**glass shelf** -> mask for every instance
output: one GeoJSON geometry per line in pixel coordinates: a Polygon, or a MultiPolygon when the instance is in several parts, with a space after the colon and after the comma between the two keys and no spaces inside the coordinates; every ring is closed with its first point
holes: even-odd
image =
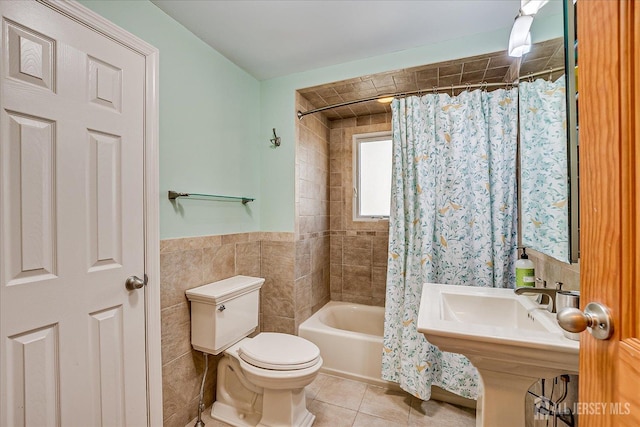
{"type": "Polygon", "coordinates": [[[174,200],[178,198],[192,198],[197,199],[217,201],[232,202],[241,202],[242,204],[246,204],[255,200],[254,198],[219,195],[206,194],[198,193],[192,193],[180,192],[169,190],[168,193],[168,200],[174,200]]]}

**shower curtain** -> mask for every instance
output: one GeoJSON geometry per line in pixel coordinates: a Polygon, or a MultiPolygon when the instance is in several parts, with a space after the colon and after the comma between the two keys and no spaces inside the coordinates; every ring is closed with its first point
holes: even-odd
{"type": "Polygon", "coordinates": [[[521,187],[523,195],[521,209],[523,213],[522,223],[522,246],[531,247],[565,262],[569,262],[569,243],[567,231],[569,227],[568,195],[569,191],[567,177],[567,143],[565,81],[564,74],[556,82],[539,79],[532,82],[521,82],[519,86],[520,106],[521,187]]]}
{"type": "Polygon", "coordinates": [[[422,284],[427,282],[490,287],[512,287],[517,244],[516,203],[517,90],[499,90],[488,93],[478,90],[451,97],[445,93],[393,100],[392,108],[393,150],[392,193],[390,221],[383,361],[383,379],[395,382],[418,398],[428,400],[431,395],[431,384],[468,398],[477,399],[479,382],[476,370],[463,355],[443,352],[429,343],[416,327],[422,284]]]}

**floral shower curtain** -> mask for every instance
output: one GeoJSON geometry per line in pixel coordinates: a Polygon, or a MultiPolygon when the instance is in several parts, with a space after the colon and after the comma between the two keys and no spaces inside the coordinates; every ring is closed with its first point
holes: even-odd
{"type": "Polygon", "coordinates": [[[515,280],[513,264],[516,257],[517,235],[516,201],[517,91],[500,89],[489,93],[478,90],[451,97],[445,93],[393,100],[392,108],[393,148],[392,197],[391,204],[383,360],[383,378],[400,384],[403,389],[424,400],[429,400],[433,384],[467,398],[477,398],[479,381],[476,370],[463,355],[443,352],[430,344],[416,328],[422,284],[427,282],[490,287],[510,287],[515,280]]]}
{"type": "Polygon", "coordinates": [[[568,230],[569,217],[567,169],[567,134],[565,80],[564,74],[556,82],[539,79],[532,82],[521,82],[519,86],[520,111],[521,182],[522,200],[522,244],[543,252],[565,262],[569,262],[569,249],[568,230]]]}

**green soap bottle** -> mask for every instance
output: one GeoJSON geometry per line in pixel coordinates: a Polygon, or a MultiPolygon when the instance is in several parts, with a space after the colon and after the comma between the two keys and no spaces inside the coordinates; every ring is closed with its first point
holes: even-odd
{"type": "Polygon", "coordinates": [[[515,264],[516,280],[516,287],[535,287],[535,277],[534,264],[528,257],[526,253],[526,248],[523,247],[521,258],[517,260],[515,264]]]}

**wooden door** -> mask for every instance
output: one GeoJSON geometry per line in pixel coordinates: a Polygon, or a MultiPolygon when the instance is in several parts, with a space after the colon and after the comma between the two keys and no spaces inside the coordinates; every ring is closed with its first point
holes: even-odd
{"type": "Polygon", "coordinates": [[[125,290],[127,276],[144,274],[144,211],[143,202],[145,58],[120,44],[35,1],[0,1],[1,28],[0,95],[0,372],[0,426],[147,426],[147,408],[145,334],[145,289],[125,290]]]}
{"type": "Polygon", "coordinates": [[[589,302],[602,302],[612,310],[615,334],[607,341],[596,340],[586,332],[581,335],[579,410],[581,426],[640,426],[640,283],[640,196],[640,49],[640,1],[578,0],[578,36],[580,143],[581,267],[582,309],[589,302]]]}

